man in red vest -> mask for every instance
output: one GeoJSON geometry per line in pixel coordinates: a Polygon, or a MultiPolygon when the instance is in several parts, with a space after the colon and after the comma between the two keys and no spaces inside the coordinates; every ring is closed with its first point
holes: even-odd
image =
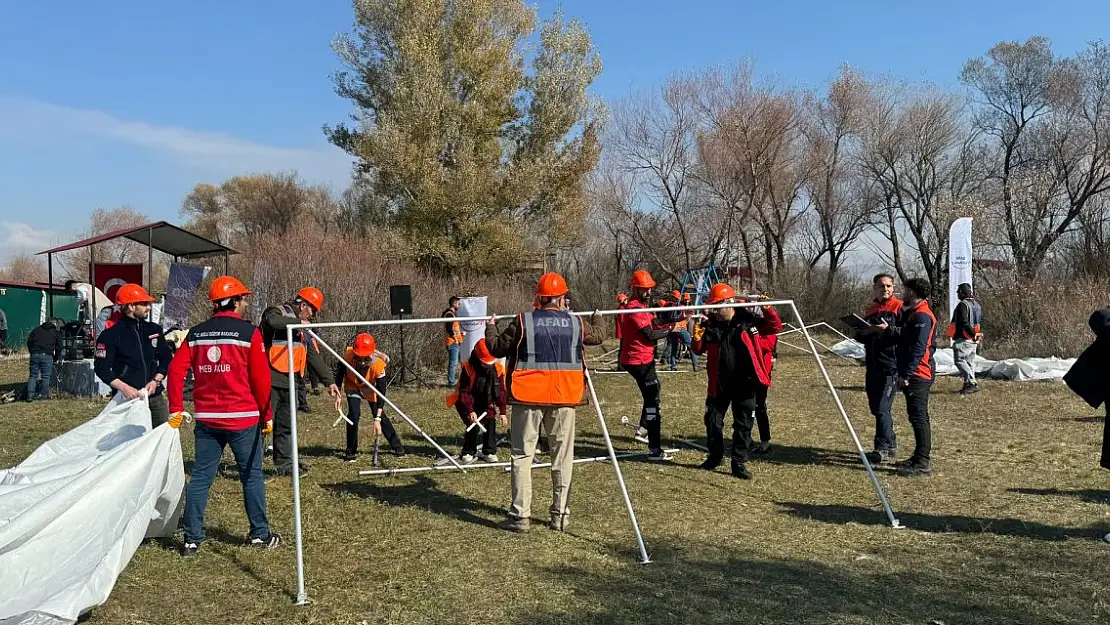
{"type": "MultiPolygon", "coordinates": [[[[650,452],[648,459],[652,461],[670,460],[671,456],[663,451],[661,439],[660,383],[656,372],[654,354],[657,341],[667,337],[673,324],[658,325],[654,315],[646,312],[621,315],[619,364],[635,379],[643,400],[640,423],[636,438],[642,442],[647,442],[650,452]]],[[[630,279],[631,296],[624,309],[646,309],[651,299],[651,292],[656,284],[650,273],[642,269],[635,271],[630,279]]]]}
{"type": "Polygon", "coordinates": [[[263,437],[272,427],[270,367],[261,333],[257,327],[243,319],[251,292],[236,278],[224,276],[215,280],[210,288],[213,316],[191,329],[169,365],[168,388],[171,427],[179,428],[184,418],[183,393],[186,375],[191,370],[194,377],[195,461],[186,493],[184,520],[185,542],[182,555],[194,557],[204,538],[204,515],[209,493],[225,447],[230,446],[238,466],[245,506],[250,524],[249,545],[270,550],[280,545],[280,536],[270,531],[266,513],[265,484],[262,473],[263,437]]]}
{"type": "Polygon", "coordinates": [[[564,278],[556,273],[547,273],[540,277],[536,292],[538,309],[517,316],[499,333],[492,317],[484,335],[491,356],[508,358],[507,382],[509,401],[512,406],[510,429],[512,442],[512,502],[508,518],[500,524],[500,528],[519,533],[527,532],[530,527],[531,497],[531,470],[541,424],[547,432],[552,462],[553,501],[550,510],[550,528],[564,532],[569,524],[569,497],[573,465],[576,407],[585,403],[584,345],[600,345],[604,338],[601,315],[596,310],[588,323],[565,310],[565,299],[568,289],[564,278]]]}

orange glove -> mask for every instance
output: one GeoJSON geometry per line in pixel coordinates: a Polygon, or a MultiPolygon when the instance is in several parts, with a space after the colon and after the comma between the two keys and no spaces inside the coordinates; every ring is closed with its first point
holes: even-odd
{"type": "Polygon", "coordinates": [[[700,325],[695,325],[693,329],[693,340],[697,341],[701,340],[704,334],[704,328],[700,325]]]}
{"type": "Polygon", "coordinates": [[[180,411],[172,414],[166,423],[173,429],[179,429],[183,422],[187,422],[191,421],[191,416],[188,412],[180,411]]]}
{"type": "Polygon", "coordinates": [[[261,434],[265,436],[271,434],[273,430],[273,420],[267,420],[262,427],[261,434]]]}

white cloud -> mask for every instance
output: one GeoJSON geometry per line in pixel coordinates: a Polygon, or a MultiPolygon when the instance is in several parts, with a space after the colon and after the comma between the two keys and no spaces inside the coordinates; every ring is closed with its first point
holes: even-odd
{"type": "Polygon", "coordinates": [[[0,262],[5,262],[10,258],[22,254],[34,254],[53,246],[58,239],[58,233],[51,230],[38,229],[26,223],[21,222],[1,221],[0,226],[0,262]]]}
{"type": "Polygon", "coordinates": [[[32,99],[0,97],[0,130],[17,131],[33,127],[40,132],[44,129],[56,133],[73,132],[137,146],[166,155],[188,166],[226,176],[267,171],[296,171],[308,182],[329,183],[339,188],[345,187],[349,181],[352,160],[349,155],[329,144],[300,148],[265,145],[222,134],[195,130],[181,127],[120,119],[102,111],[73,108],[32,99]]]}

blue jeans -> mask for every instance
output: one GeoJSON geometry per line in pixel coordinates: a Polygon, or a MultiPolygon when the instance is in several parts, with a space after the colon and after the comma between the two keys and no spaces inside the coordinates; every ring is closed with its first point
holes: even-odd
{"type": "Polygon", "coordinates": [[[447,347],[449,363],[448,364],[448,385],[453,386],[457,384],[457,373],[459,365],[460,350],[461,346],[458,344],[448,345],[447,347]]]}
{"type": "Polygon", "coordinates": [[[897,379],[894,375],[881,372],[868,372],[865,377],[865,388],[868,399],[870,411],[874,417],[876,424],[874,442],[874,450],[893,453],[897,447],[896,435],[893,428],[892,413],[894,398],[897,392],[897,379]]]}
{"type": "Polygon", "coordinates": [[[265,487],[262,470],[262,438],[258,425],[241,431],[218,430],[198,421],[194,427],[196,441],[195,462],[186,491],[186,504],[184,516],[184,542],[199,544],[204,540],[204,515],[210,489],[216,475],[224,447],[229,446],[238,465],[241,483],[243,487],[244,503],[250,525],[250,538],[269,539],[270,531],[266,514],[265,487]]]}
{"type": "Polygon", "coordinates": [[[29,377],[26,389],[26,400],[30,401],[34,399],[37,391],[42,398],[49,398],[51,385],[53,374],[53,357],[49,354],[31,354],[29,364],[29,377]],[[38,381],[41,376],[41,382],[38,381]]]}
{"type": "MultiPolygon", "coordinates": [[[[691,337],[689,333],[685,331],[673,332],[668,335],[668,344],[669,350],[668,359],[668,363],[672,369],[676,368],[680,352],[679,345],[680,343],[688,348],[691,346],[691,337]]],[[[693,369],[697,370],[697,356],[691,351],[689,351],[693,369]]]]}

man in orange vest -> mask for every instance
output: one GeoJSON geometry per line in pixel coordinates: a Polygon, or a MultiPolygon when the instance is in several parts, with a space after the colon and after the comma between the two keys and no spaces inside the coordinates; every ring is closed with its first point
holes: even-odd
{"type": "MultiPolygon", "coordinates": [[[[293,331],[293,345],[287,345],[287,327],[310,319],[322,309],[324,300],[322,292],[314,287],[303,287],[296,295],[293,301],[277,306],[268,307],[263,313],[260,327],[270,363],[274,413],[273,450],[273,461],[279,475],[289,475],[293,472],[291,429],[292,417],[289,410],[289,395],[296,392],[296,387],[290,388],[288,357],[290,350],[293,354],[295,381],[304,377],[306,367],[311,367],[339,406],[342,396],[321,354],[315,350],[308,349],[303,332],[299,330],[293,331]]],[[[308,471],[303,464],[300,469],[302,475],[308,471]]]]}
{"type": "MultiPolygon", "coordinates": [[[[448,363],[447,386],[452,387],[457,384],[457,373],[460,361],[460,352],[463,341],[463,334],[460,322],[454,321],[445,324],[446,335],[445,343],[448,354],[448,363]]],[[[445,318],[456,318],[461,298],[452,295],[449,299],[448,308],[440,315],[445,318]]]]}
{"type": "MultiPolygon", "coordinates": [[[[456,392],[447,397],[447,405],[456,409],[466,428],[461,453],[456,459],[460,464],[469,464],[477,459],[490,463],[499,461],[497,454],[496,422],[507,426],[507,395],[504,366],[490,353],[484,338],[477,342],[468,360],[462,364],[456,392]],[[479,434],[482,436],[482,450],[478,449],[479,434]]],[[[435,464],[445,466],[450,461],[443,459],[435,464]]]]}
{"type": "MultiPolygon", "coordinates": [[[[334,380],[342,380],[343,391],[347,399],[349,422],[346,427],[346,447],[343,459],[347,462],[355,462],[358,456],[359,428],[362,400],[367,402],[373,416],[375,434],[384,436],[397,456],[407,455],[402,442],[393,425],[385,413],[385,403],[382,397],[364,384],[341,362],[336,365],[334,373],[334,380]]],[[[346,348],[344,359],[384,395],[388,386],[386,369],[388,365],[388,356],[377,350],[375,338],[367,333],[361,333],[356,336],[353,345],[346,348]]]]}
{"type": "Polygon", "coordinates": [[[212,283],[209,296],[213,308],[211,318],[190,329],[169,366],[168,389],[171,427],[179,428],[185,416],[183,398],[185,378],[191,370],[194,380],[193,399],[195,414],[195,462],[190,474],[183,519],[185,539],[182,556],[195,556],[204,538],[204,517],[211,486],[216,476],[224,448],[229,446],[238,465],[245,509],[250,523],[249,545],[259,549],[272,549],[280,545],[280,536],[270,531],[266,508],[265,485],[262,470],[262,439],[271,426],[271,396],[269,366],[262,336],[257,327],[243,319],[251,292],[235,277],[221,276],[212,283]]]}
{"type": "Polygon", "coordinates": [[[507,381],[509,402],[513,405],[511,419],[512,458],[512,502],[507,519],[499,525],[502,529],[522,533],[530,529],[531,495],[531,470],[541,422],[547,431],[552,461],[553,502],[550,511],[550,528],[565,532],[569,522],[568,500],[573,466],[576,407],[585,403],[584,345],[599,345],[604,338],[601,316],[596,310],[588,323],[565,310],[565,296],[568,290],[565,280],[557,272],[541,275],[536,291],[538,308],[514,318],[503,331],[499,332],[491,316],[484,338],[492,356],[509,358],[507,381]]]}

